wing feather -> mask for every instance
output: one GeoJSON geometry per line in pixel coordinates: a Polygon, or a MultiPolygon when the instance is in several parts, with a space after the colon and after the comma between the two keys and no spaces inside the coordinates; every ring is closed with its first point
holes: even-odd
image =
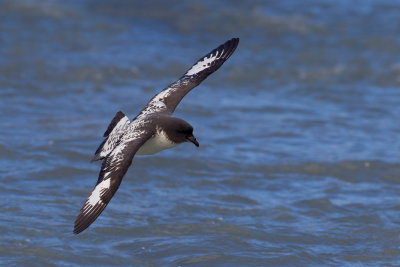
{"type": "Polygon", "coordinates": [[[73,233],[77,234],[81,232],[91,225],[102,212],[110,201],[119,187],[123,178],[132,162],[134,155],[144,142],[146,142],[151,135],[142,133],[139,137],[128,139],[123,139],[103,161],[98,181],[91,194],[84,203],[75,221],[73,233]]]}
{"type": "Polygon", "coordinates": [[[200,59],[177,81],[171,84],[158,94],[153,97],[137,117],[154,113],[164,112],[167,113],[172,114],[183,97],[191,90],[198,85],[211,74],[220,68],[226,60],[230,57],[237,47],[239,42],[239,38],[232,38],[209,53],[200,59]]]}
{"type": "Polygon", "coordinates": [[[97,149],[93,158],[91,161],[94,161],[103,159],[115,148],[125,131],[128,127],[130,123],[129,119],[122,111],[118,111],[109,125],[107,129],[104,134],[105,139],[104,140],[97,149]]]}

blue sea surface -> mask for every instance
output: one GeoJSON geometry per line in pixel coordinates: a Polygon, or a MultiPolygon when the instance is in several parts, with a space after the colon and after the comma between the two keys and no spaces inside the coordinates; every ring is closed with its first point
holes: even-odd
{"type": "Polygon", "coordinates": [[[217,1],[113,1],[99,0],[69,1],[1,0],[0,5],[0,196],[0,266],[400,266],[400,31],[400,1],[394,0],[217,1]],[[240,37],[239,48],[224,65],[185,97],[176,110],[175,116],[184,119],[193,125],[200,148],[187,143],[151,156],[135,157],[118,191],[104,212],[87,230],[77,236],[72,233],[74,220],[97,180],[100,163],[89,163],[110,121],[119,109],[133,119],[152,96],[177,79],[199,58],[232,37],[240,37]]]}

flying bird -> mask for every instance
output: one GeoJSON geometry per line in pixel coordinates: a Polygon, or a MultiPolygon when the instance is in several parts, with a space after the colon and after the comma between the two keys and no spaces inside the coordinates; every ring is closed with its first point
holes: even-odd
{"type": "Polygon", "coordinates": [[[78,234],[90,226],[102,212],[115,194],[135,155],[147,155],[154,154],[160,151],[174,147],[181,143],[190,142],[199,148],[199,144],[193,134],[193,127],[186,121],[172,116],[177,106],[185,95],[223,65],[226,60],[232,55],[239,43],[239,38],[232,38],[197,61],[180,79],[166,87],[159,94],[155,95],[131,122],[123,112],[118,111],[112,120],[104,134],[105,138],[95,153],[92,161],[103,160],[97,183],[90,195],[84,203],[75,221],[73,233],[78,234]]]}

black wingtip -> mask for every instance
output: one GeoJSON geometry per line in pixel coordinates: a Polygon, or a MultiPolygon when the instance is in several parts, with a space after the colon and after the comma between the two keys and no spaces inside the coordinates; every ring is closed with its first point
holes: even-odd
{"type": "Polygon", "coordinates": [[[73,234],[77,235],[82,232],[80,231],[76,228],[74,228],[73,233],[73,234]]]}
{"type": "Polygon", "coordinates": [[[97,204],[86,214],[83,213],[83,207],[79,213],[75,221],[73,233],[77,235],[78,234],[87,229],[98,217],[103,211],[107,205],[108,204],[97,204]]]}
{"type": "Polygon", "coordinates": [[[213,50],[210,54],[212,54],[219,50],[219,51],[223,51],[223,55],[222,58],[223,60],[221,64],[222,65],[224,61],[225,61],[233,54],[237,47],[240,39],[239,40],[238,36],[227,41],[223,44],[221,45],[217,48],[213,50]]]}
{"type": "Polygon", "coordinates": [[[74,226],[73,233],[76,235],[80,233],[86,229],[90,224],[84,224],[84,216],[81,209],[74,223],[74,226]]]}
{"type": "Polygon", "coordinates": [[[240,38],[239,37],[235,37],[231,39],[227,42],[229,42],[230,41],[235,43],[236,45],[237,46],[240,40],[240,38]]]}
{"type": "Polygon", "coordinates": [[[239,39],[240,40],[238,37],[234,37],[227,41],[223,44],[221,45],[210,53],[211,54],[218,50],[220,50],[224,49],[225,52],[224,57],[225,60],[229,58],[233,53],[236,49],[239,43],[239,39]]]}
{"type": "Polygon", "coordinates": [[[84,228],[81,226],[77,224],[77,219],[79,218],[77,218],[74,224],[74,227],[73,232],[76,236],[77,235],[86,229],[88,227],[84,228]]]}
{"type": "Polygon", "coordinates": [[[236,37],[234,38],[233,38],[229,40],[225,43],[225,45],[230,46],[231,46],[230,51],[230,53],[228,57],[229,58],[233,53],[236,49],[239,43],[240,39],[241,38],[236,37]]]}
{"type": "Polygon", "coordinates": [[[183,77],[185,77],[197,79],[197,84],[204,80],[207,76],[214,72],[221,67],[228,58],[233,54],[237,47],[239,43],[239,38],[235,37],[227,41],[216,48],[201,58],[185,73],[183,77]]]}

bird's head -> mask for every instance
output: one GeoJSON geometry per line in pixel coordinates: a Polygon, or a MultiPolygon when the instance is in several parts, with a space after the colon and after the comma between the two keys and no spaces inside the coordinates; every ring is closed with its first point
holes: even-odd
{"type": "Polygon", "coordinates": [[[171,119],[166,128],[169,139],[172,141],[176,143],[191,142],[199,148],[199,144],[193,134],[193,128],[190,124],[183,120],[178,118],[171,118],[171,119]]]}

